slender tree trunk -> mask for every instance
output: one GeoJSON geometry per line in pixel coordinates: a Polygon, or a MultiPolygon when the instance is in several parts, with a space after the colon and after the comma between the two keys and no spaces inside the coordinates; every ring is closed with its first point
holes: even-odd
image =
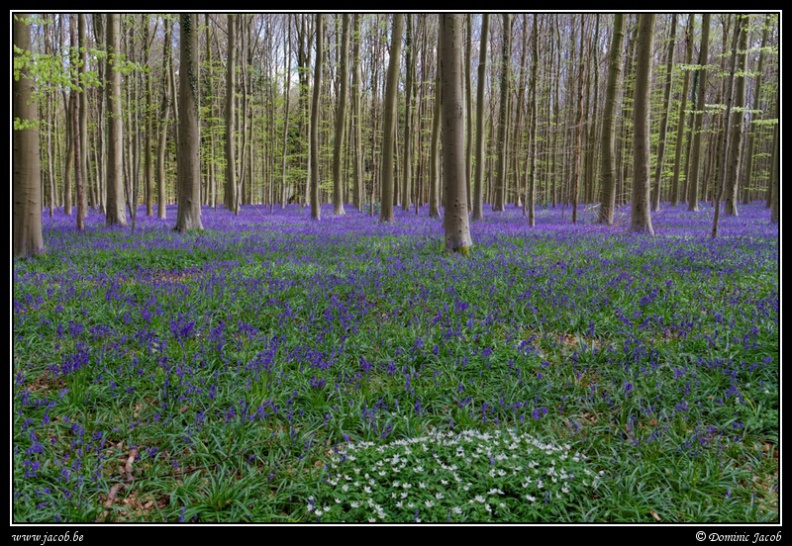
{"type": "MultiPolygon", "coordinates": [[[[84,220],[87,215],[87,200],[85,195],[84,174],[84,151],[81,145],[81,120],[84,116],[82,109],[83,101],[81,96],[85,93],[77,90],[81,87],[80,76],[82,69],[78,68],[74,73],[74,88],[71,92],[74,96],[74,109],[72,119],[72,127],[75,175],[75,183],[77,207],[77,213],[76,226],[78,231],[85,231],[84,220]]],[[[77,15],[70,15],[70,20],[72,49],[71,62],[78,67],[81,56],[79,52],[78,40],[77,15]]]]}
{"type": "Polygon", "coordinates": [[[291,65],[292,50],[291,45],[291,23],[292,15],[288,13],[286,24],[288,28],[287,43],[283,45],[286,52],[287,58],[286,83],[284,91],[285,98],[283,140],[282,165],[281,209],[285,208],[288,199],[287,192],[287,160],[288,138],[290,123],[291,65]]]}
{"type": "MultiPolygon", "coordinates": [[[[761,47],[757,66],[753,105],[751,116],[752,120],[757,116],[762,117],[758,113],[760,106],[760,102],[764,64],[764,52],[767,43],[768,31],[770,24],[770,14],[766,14],[763,29],[761,47]]],[[[753,185],[753,169],[756,134],[758,129],[754,127],[753,130],[749,131],[748,144],[745,160],[745,170],[743,186],[743,204],[749,204],[750,200],[750,189],[753,185]]]]}
{"type": "Polygon", "coordinates": [[[614,220],[614,215],[616,195],[616,176],[615,123],[617,100],[620,90],[622,76],[623,56],[623,44],[625,33],[625,22],[623,13],[616,13],[614,21],[614,29],[610,52],[609,69],[604,109],[602,134],[601,169],[603,198],[599,213],[598,221],[603,224],[612,225],[614,220]]]}
{"type": "Polygon", "coordinates": [[[432,218],[440,218],[440,213],[439,209],[440,203],[439,189],[440,179],[440,132],[442,91],[441,84],[442,70],[440,58],[442,45],[440,42],[440,36],[438,31],[436,74],[435,81],[435,99],[433,115],[431,149],[429,207],[429,216],[432,218]]]}
{"type": "Polygon", "coordinates": [[[353,124],[354,130],[354,168],[353,201],[355,207],[360,211],[363,201],[363,177],[364,173],[363,164],[362,129],[363,121],[361,107],[361,76],[360,55],[361,39],[360,14],[355,13],[353,17],[353,45],[352,94],[353,124]]]}
{"type": "Polygon", "coordinates": [[[649,172],[650,148],[650,89],[651,85],[653,38],[655,14],[651,13],[642,13],[638,15],[637,66],[634,99],[634,140],[633,144],[634,166],[634,175],[632,196],[631,231],[654,235],[649,208],[650,186],[649,172]]]}
{"type": "Polygon", "coordinates": [[[181,32],[180,37],[180,51],[179,92],[180,96],[179,137],[177,164],[178,210],[175,231],[182,232],[196,230],[202,232],[200,188],[200,159],[199,150],[200,146],[198,100],[197,95],[200,65],[198,64],[197,15],[183,13],[180,17],[181,32]]]}
{"type": "Polygon", "coordinates": [[[342,155],[345,149],[345,141],[346,115],[349,77],[348,72],[349,40],[350,15],[346,12],[343,16],[343,23],[340,68],[340,91],[335,123],[335,133],[333,163],[333,202],[335,215],[345,215],[343,199],[341,172],[342,162],[342,155]]]}
{"type": "Polygon", "coordinates": [[[730,130],[728,121],[732,119],[732,115],[734,88],[736,75],[736,68],[738,52],[738,41],[741,42],[740,37],[743,18],[737,14],[737,20],[734,26],[732,42],[731,61],[731,67],[728,82],[728,89],[726,93],[726,110],[724,118],[723,137],[723,143],[719,151],[719,155],[721,159],[721,163],[719,175],[720,181],[716,185],[715,192],[713,225],[711,233],[711,238],[717,238],[719,227],[719,220],[720,202],[725,188],[728,182],[730,140],[732,135],[730,130]]]}
{"type": "MultiPolygon", "coordinates": [[[[13,177],[12,181],[13,193],[13,254],[15,258],[26,258],[44,252],[41,215],[41,189],[39,148],[38,107],[35,101],[33,92],[35,84],[28,67],[21,69],[18,79],[14,79],[12,86],[12,113],[14,120],[19,120],[22,126],[13,130],[13,177]]],[[[13,44],[19,51],[32,53],[30,34],[29,14],[16,14],[13,19],[13,44]]],[[[15,50],[14,56],[20,56],[15,50]]]]}
{"type": "Polygon", "coordinates": [[[165,167],[167,136],[167,130],[170,112],[170,81],[168,77],[171,53],[171,37],[172,27],[169,20],[165,18],[164,23],[165,37],[163,47],[163,59],[162,63],[163,85],[163,92],[161,101],[159,125],[159,132],[157,148],[157,167],[156,171],[158,192],[158,218],[163,220],[166,219],[167,196],[165,178],[165,167]]]}
{"type": "Polygon", "coordinates": [[[466,144],[466,192],[468,206],[472,208],[472,177],[473,143],[472,90],[472,43],[473,25],[472,14],[467,14],[467,23],[466,27],[467,33],[465,57],[465,89],[466,95],[465,99],[466,113],[466,133],[467,137],[466,144]]]}
{"type": "Polygon", "coordinates": [[[236,14],[227,14],[228,44],[225,117],[226,121],[225,146],[226,166],[225,203],[227,209],[233,211],[235,215],[239,214],[237,192],[236,161],[236,130],[235,126],[236,120],[235,90],[236,86],[235,77],[236,51],[236,14]]]}
{"type": "Polygon", "coordinates": [[[485,142],[485,118],[484,114],[485,100],[484,93],[485,89],[486,63],[488,40],[489,14],[485,12],[482,16],[481,36],[480,41],[477,86],[476,121],[476,145],[475,176],[472,221],[483,220],[483,178],[485,162],[484,148],[485,142]]]}
{"type": "MultiPolygon", "coordinates": [[[[698,181],[700,168],[701,134],[703,122],[706,90],[707,70],[703,68],[697,72],[698,82],[698,92],[692,139],[691,159],[687,177],[687,193],[688,211],[698,211],[699,189],[698,181]]],[[[703,15],[701,45],[698,64],[703,67],[707,65],[709,57],[709,45],[710,21],[711,16],[708,12],[703,15]]]]}
{"type": "Polygon", "coordinates": [[[412,165],[413,161],[411,148],[412,144],[412,124],[413,82],[413,77],[415,70],[415,62],[413,40],[413,18],[412,14],[407,14],[406,43],[406,76],[405,99],[405,119],[403,163],[402,198],[402,210],[409,211],[411,204],[411,191],[412,165]]]}
{"type": "MultiPolygon", "coordinates": [[[[685,133],[685,113],[687,105],[687,98],[689,86],[690,71],[686,70],[684,74],[683,87],[678,115],[677,135],[676,137],[674,167],[671,189],[670,202],[671,206],[675,206],[679,203],[681,159],[684,144],[683,140],[685,133]]],[[[690,65],[692,61],[693,43],[694,13],[689,15],[686,36],[686,57],[685,64],[690,65]]]]}
{"type": "Polygon", "coordinates": [[[323,15],[316,13],[316,56],[314,77],[310,131],[311,176],[310,181],[310,196],[311,218],[317,221],[321,219],[321,212],[319,196],[319,176],[318,135],[320,111],[319,103],[322,77],[323,45],[323,15]]]}
{"type": "Polygon", "coordinates": [[[535,205],[537,158],[537,119],[538,115],[537,104],[537,94],[536,90],[538,78],[538,27],[537,14],[533,14],[532,47],[532,58],[530,99],[531,117],[530,137],[530,165],[529,169],[530,173],[526,198],[528,211],[529,226],[534,227],[536,223],[535,216],[535,205]]]}
{"type": "Polygon", "coordinates": [[[584,15],[581,14],[580,44],[579,49],[578,92],[578,98],[577,109],[578,117],[576,125],[576,154],[574,162],[574,166],[572,196],[572,223],[575,224],[577,220],[577,214],[579,195],[581,164],[581,158],[583,154],[582,145],[582,127],[584,118],[583,97],[584,63],[585,56],[584,51],[584,31],[585,27],[584,22],[584,15]]]}
{"type": "Polygon", "coordinates": [[[739,182],[741,167],[741,156],[743,149],[743,128],[745,100],[748,36],[749,29],[747,15],[738,15],[738,24],[741,28],[737,49],[738,55],[738,62],[735,85],[734,108],[727,130],[731,131],[730,145],[728,152],[727,178],[724,190],[724,214],[738,216],[737,205],[739,182]]]}
{"type": "Polygon", "coordinates": [[[106,211],[106,222],[108,226],[118,225],[123,227],[127,225],[126,214],[124,206],[123,161],[123,117],[121,94],[121,72],[116,67],[117,61],[116,57],[121,55],[121,38],[120,15],[115,13],[107,13],[107,34],[108,60],[106,67],[108,85],[107,90],[107,98],[110,105],[109,119],[108,172],[107,204],[106,211]]]}
{"type": "Polygon", "coordinates": [[[507,151],[507,145],[508,107],[510,91],[510,71],[511,39],[511,14],[505,13],[503,17],[502,49],[501,60],[501,94],[498,145],[498,169],[492,211],[505,211],[506,191],[507,151]]]}
{"type": "Polygon", "coordinates": [[[397,98],[397,88],[399,76],[399,66],[401,62],[401,46],[403,22],[403,14],[397,12],[393,17],[392,35],[386,84],[386,92],[383,110],[382,174],[381,183],[381,207],[380,222],[394,222],[395,218],[393,209],[394,201],[394,149],[397,120],[396,104],[397,98]]]}
{"type": "Polygon", "coordinates": [[[674,52],[676,41],[677,13],[672,14],[671,31],[667,53],[666,74],[662,115],[660,127],[660,133],[654,178],[655,180],[653,197],[652,202],[652,211],[660,211],[661,183],[666,137],[670,105],[670,100],[674,52]]]}

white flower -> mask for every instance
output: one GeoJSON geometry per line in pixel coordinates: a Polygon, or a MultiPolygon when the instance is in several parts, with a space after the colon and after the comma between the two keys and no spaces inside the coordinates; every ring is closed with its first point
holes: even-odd
{"type": "Polygon", "coordinates": [[[394,481],[392,485],[392,487],[394,487],[396,488],[400,486],[400,482],[398,481],[394,481]]]}
{"type": "Polygon", "coordinates": [[[404,483],[402,487],[405,489],[408,489],[412,487],[410,483],[404,483]]]}
{"type": "Polygon", "coordinates": [[[318,508],[315,512],[315,514],[317,517],[322,515],[323,512],[319,509],[318,508]]]}
{"type": "Polygon", "coordinates": [[[419,482],[419,488],[425,488],[426,486],[423,482],[419,482]]]}
{"type": "Polygon", "coordinates": [[[350,503],[350,506],[353,508],[357,508],[359,507],[359,503],[355,501],[354,501],[350,503]]]}
{"type": "Polygon", "coordinates": [[[404,502],[400,501],[396,503],[396,507],[398,508],[402,508],[403,507],[403,503],[404,502]]]}
{"type": "Polygon", "coordinates": [[[363,490],[364,490],[365,493],[370,494],[371,494],[371,488],[368,486],[364,486],[363,490]]]}
{"type": "Polygon", "coordinates": [[[530,495],[526,495],[526,499],[530,502],[535,502],[536,498],[530,495]]]}
{"type": "Polygon", "coordinates": [[[419,466],[415,468],[416,473],[417,472],[423,472],[424,470],[423,466],[419,466]]]}
{"type": "Polygon", "coordinates": [[[425,501],[426,506],[430,508],[434,506],[434,505],[433,501],[429,500],[425,501]]]}
{"type": "Polygon", "coordinates": [[[335,503],[340,504],[341,502],[341,500],[337,498],[334,499],[335,503]]]}
{"type": "Polygon", "coordinates": [[[441,479],[440,481],[442,485],[448,485],[449,482],[446,480],[441,479]]]}
{"type": "Polygon", "coordinates": [[[401,494],[401,498],[403,498],[403,499],[408,497],[408,491],[407,493],[406,491],[401,494]]]}
{"type": "Polygon", "coordinates": [[[342,487],[342,490],[346,492],[347,490],[348,492],[349,488],[348,484],[344,484],[342,487]]]}
{"type": "Polygon", "coordinates": [[[474,498],[475,501],[482,503],[486,502],[485,501],[484,497],[483,497],[480,495],[476,495],[474,498]]]}
{"type": "Polygon", "coordinates": [[[441,493],[439,492],[435,494],[435,497],[439,500],[443,498],[445,496],[441,493]]]}
{"type": "Polygon", "coordinates": [[[460,514],[462,513],[462,509],[459,507],[452,507],[451,511],[455,514],[460,514]]]}

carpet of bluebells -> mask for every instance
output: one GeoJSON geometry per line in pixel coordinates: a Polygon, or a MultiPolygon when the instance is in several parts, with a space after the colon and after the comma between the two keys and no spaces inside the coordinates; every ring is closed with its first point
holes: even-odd
{"type": "Polygon", "coordinates": [[[13,519],[17,522],[493,522],[778,522],[780,316],[779,233],[761,202],[741,207],[739,217],[721,216],[720,237],[709,239],[713,209],[705,204],[698,214],[667,206],[653,216],[655,238],[629,234],[629,208],[618,209],[614,227],[596,225],[594,209],[573,226],[569,208],[539,208],[534,229],[515,207],[471,225],[474,249],[468,258],[443,252],[442,221],[399,210],[390,226],[349,207],[347,216],[335,217],[326,205],[321,222],[311,222],[307,208],[244,207],[238,217],[225,210],[203,208],[204,233],[173,233],[175,207],[169,207],[167,221],[140,215],[135,229],[105,228],[102,214],[90,212],[85,233],[76,233],[73,217],[44,215],[45,256],[13,263],[13,519]]]}

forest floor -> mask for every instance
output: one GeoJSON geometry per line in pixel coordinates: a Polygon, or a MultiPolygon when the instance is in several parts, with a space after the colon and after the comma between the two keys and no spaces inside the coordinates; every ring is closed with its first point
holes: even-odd
{"type": "Polygon", "coordinates": [[[223,209],[203,208],[203,233],[174,234],[175,208],[168,208],[168,220],[139,217],[136,229],[106,229],[102,214],[90,213],[85,234],[74,231],[74,217],[43,215],[46,255],[13,264],[13,521],[18,522],[430,522],[777,522],[779,518],[779,390],[780,338],[779,231],[761,202],[741,207],[739,217],[722,216],[719,239],[709,239],[713,208],[694,213],[666,204],[653,217],[655,238],[628,234],[629,208],[618,209],[615,227],[597,226],[593,209],[572,226],[570,209],[539,208],[534,229],[515,207],[471,225],[474,247],[468,258],[443,252],[442,221],[397,210],[396,222],[386,226],[349,206],[341,218],[325,207],[321,222],[310,222],[307,208],[244,207],[238,217],[223,209]]]}

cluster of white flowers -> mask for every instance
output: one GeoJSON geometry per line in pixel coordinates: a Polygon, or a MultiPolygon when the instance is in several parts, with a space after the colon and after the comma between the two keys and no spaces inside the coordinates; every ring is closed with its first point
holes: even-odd
{"type": "MultiPolygon", "coordinates": [[[[541,510],[552,497],[561,500],[572,493],[571,485],[579,480],[586,487],[595,487],[603,475],[578,466],[568,472],[566,466],[583,463],[587,457],[577,452],[570,453],[571,446],[549,444],[513,430],[495,430],[488,432],[466,430],[459,433],[434,431],[424,436],[395,441],[384,445],[376,445],[372,442],[349,443],[331,455],[330,473],[325,483],[333,487],[333,493],[327,498],[337,514],[359,509],[368,509],[354,517],[382,521],[389,517],[394,521],[413,521],[420,509],[422,519],[444,518],[448,515],[474,517],[499,517],[505,513],[515,513],[515,502],[533,506],[538,497],[546,498],[545,503],[538,503],[533,510],[541,510]],[[475,475],[476,464],[483,482],[488,484],[486,489],[476,480],[465,480],[475,475]],[[375,494],[383,489],[388,490],[383,497],[375,494]],[[374,501],[387,499],[384,507],[374,501]],[[354,453],[367,463],[357,462],[354,453]],[[523,493],[519,495],[515,488],[522,488],[523,493]],[[355,481],[350,475],[363,478],[355,481]]],[[[307,511],[315,516],[327,515],[330,506],[319,507],[311,497],[307,511]]]]}

